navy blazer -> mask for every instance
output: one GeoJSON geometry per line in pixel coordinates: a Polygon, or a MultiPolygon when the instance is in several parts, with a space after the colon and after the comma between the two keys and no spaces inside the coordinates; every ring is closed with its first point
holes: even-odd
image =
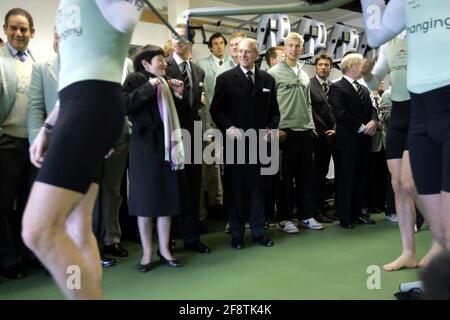
{"type": "Polygon", "coordinates": [[[357,92],[351,83],[343,77],[341,80],[331,85],[329,95],[329,100],[336,118],[336,129],[335,148],[341,149],[352,148],[358,148],[365,146],[369,147],[371,142],[371,137],[362,133],[357,133],[362,124],[366,124],[372,120],[378,122],[378,117],[376,109],[372,105],[369,92],[364,86],[361,85],[365,99],[363,104],[357,92]]]}
{"type": "Polygon", "coordinates": [[[212,118],[220,130],[225,131],[232,126],[246,130],[251,128],[255,129],[278,128],[280,118],[275,79],[266,72],[255,68],[255,82],[252,91],[250,88],[245,75],[239,65],[221,74],[217,77],[214,96],[211,104],[210,111],[212,118]]]}

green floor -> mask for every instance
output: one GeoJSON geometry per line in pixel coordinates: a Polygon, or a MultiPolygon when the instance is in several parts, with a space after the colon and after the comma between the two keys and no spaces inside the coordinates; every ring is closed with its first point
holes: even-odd
{"type": "MultiPolygon", "coordinates": [[[[301,230],[300,234],[286,235],[275,229],[270,229],[269,234],[275,242],[275,247],[267,248],[251,243],[249,233],[246,239],[247,248],[239,251],[232,249],[229,245],[230,236],[223,233],[222,223],[212,225],[213,231],[203,237],[204,242],[211,246],[214,251],[209,255],[196,254],[183,250],[179,241],[175,250],[175,256],[185,264],[183,268],[175,269],[159,264],[151,271],[144,274],[137,271],[136,265],[140,258],[140,246],[134,243],[123,243],[130,252],[129,258],[119,258],[117,266],[103,270],[103,290],[105,299],[197,299],[201,300],[222,299],[283,299],[287,300],[308,299],[395,299],[393,294],[398,291],[398,283],[417,280],[417,270],[403,270],[389,273],[381,271],[381,289],[367,289],[367,279],[372,275],[367,273],[367,268],[372,265],[381,266],[390,261],[400,253],[400,242],[397,224],[385,220],[383,215],[371,215],[379,222],[373,226],[357,226],[352,230],[346,230],[335,224],[327,224],[324,231],[301,230]]],[[[0,299],[62,299],[61,295],[49,276],[38,270],[34,270],[23,281],[0,279],[0,299]]],[[[425,227],[416,237],[418,257],[422,257],[426,252],[431,242],[429,229],[425,227]]]]}

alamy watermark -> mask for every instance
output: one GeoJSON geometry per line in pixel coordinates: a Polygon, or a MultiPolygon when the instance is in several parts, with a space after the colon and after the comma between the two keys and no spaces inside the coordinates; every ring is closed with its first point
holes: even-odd
{"type": "Polygon", "coordinates": [[[370,275],[367,279],[366,283],[367,289],[372,290],[376,289],[379,290],[381,289],[381,269],[379,266],[375,265],[371,265],[367,267],[366,272],[366,273],[370,275]]]}
{"type": "MultiPolygon", "coordinates": [[[[273,175],[277,173],[279,169],[279,147],[278,130],[258,129],[260,130],[250,129],[244,131],[239,129],[238,138],[225,134],[225,138],[220,130],[216,129],[209,129],[202,133],[202,121],[195,121],[193,137],[187,129],[180,129],[184,147],[185,157],[185,164],[202,164],[202,161],[208,165],[217,164],[261,164],[260,175],[273,175]],[[211,142],[204,149],[203,142],[211,142]],[[224,146],[226,151],[224,157],[224,146]]],[[[171,140],[174,142],[175,132],[172,132],[171,140]]],[[[171,153],[176,153],[176,148],[172,148],[171,153]]]]}
{"type": "Polygon", "coordinates": [[[67,267],[66,272],[69,275],[66,280],[66,287],[70,290],[81,290],[81,268],[77,265],[71,265],[67,267]]]}

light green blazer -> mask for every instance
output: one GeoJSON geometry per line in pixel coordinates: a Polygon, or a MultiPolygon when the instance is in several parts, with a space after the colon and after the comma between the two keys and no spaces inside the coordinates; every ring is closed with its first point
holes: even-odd
{"type": "MultiPolygon", "coordinates": [[[[0,49],[0,135],[1,137],[4,133],[2,129],[2,124],[5,120],[10,112],[15,102],[17,87],[17,81],[15,69],[14,64],[14,58],[11,54],[7,44],[0,49]]],[[[31,58],[33,58],[30,53],[31,58]]]]}
{"type": "Polygon", "coordinates": [[[219,68],[215,62],[212,54],[208,57],[197,61],[197,64],[203,69],[205,73],[204,84],[204,89],[206,101],[205,107],[202,109],[201,116],[203,128],[203,132],[211,128],[217,128],[214,124],[209,111],[212,100],[214,95],[216,74],[219,68]]]}
{"type": "Polygon", "coordinates": [[[53,109],[58,98],[58,84],[59,62],[58,54],[46,62],[35,63],[33,66],[32,77],[28,93],[28,117],[27,121],[28,125],[29,139],[30,144],[32,143],[39,131],[44,121],[53,109]]]}

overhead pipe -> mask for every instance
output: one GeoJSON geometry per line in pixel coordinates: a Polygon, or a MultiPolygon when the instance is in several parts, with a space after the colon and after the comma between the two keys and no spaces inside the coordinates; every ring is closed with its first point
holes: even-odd
{"type": "Polygon", "coordinates": [[[295,4],[273,5],[265,6],[251,6],[232,8],[216,7],[189,9],[184,11],[184,15],[187,20],[192,17],[229,16],[248,15],[259,14],[257,15],[266,14],[279,14],[311,12],[327,11],[344,5],[352,2],[355,0],[332,0],[318,4],[310,4],[306,1],[295,4]]]}

